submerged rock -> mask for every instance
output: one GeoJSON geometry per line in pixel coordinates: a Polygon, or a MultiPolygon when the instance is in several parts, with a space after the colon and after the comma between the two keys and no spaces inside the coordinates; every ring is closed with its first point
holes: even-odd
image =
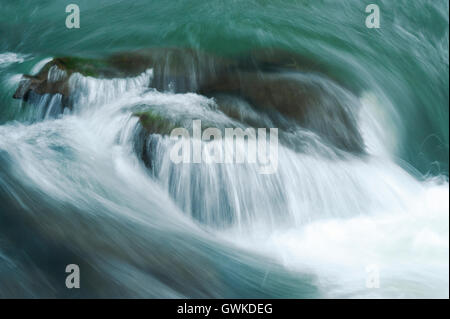
{"type": "Polygon", "coordinates": [[[145,51],[140,51],[139,54],[151,58],[153,71],[153,77],[151,86],[159,91],[170,91],[176,93],[199,92],[203,86],[219,81],[224,76],[237,68],[237,61],[216,56],[203,52],[190,49],[152,49],[145,51]]]}
{"type": "Polygon", "coordinates": [[[350,152],[360,153],[364,151],[364,145],[363,140],[359,132],[356,118],[357,108],[359,107],[357,99],[349,92],[327,79],[310,73],[238,72],[234,74],[230,74],[222,78],[219,82],[203,87],[200,93],[209,96],[219,93],[225,93],[238,96],[245,99],[252,105],[269,115],[278,127],[288,129],[289,121],[284,121],[279,117],[279,113],[290,119],[294,119],[301,126],[314,132],[333,145],[350,152]]]}
{"type": "Polygon", "coordinates": [[[260,71],[269,68],[300,69],[301,58],[293,54],[281,51],[267,50],[255,51],[248,54],[227,58],[217,56],[193,49],[171,48],[152,48],[137,51],[114,54],[108,57],[99,59],[75,57],[67,57],[55,58],[44,66],[37,75],[24,75],[19,87],[15,93],[13,98],[26,99],[29,92],[33,91],[38,94],[52,94],[59,93],[63,95],[69,95],[67,81],[73,73],[79,73],[85,76],[90,76],[98,78],[118,78],[136,76],[153,67],[153,80],[150,86],[160,91],[171,91],[175,93],[197,92],[204,91],[203,87],[209,87],[220,84],[224,78],[236,75],[238,71],[260,71]]]}
{"type": "MultiPolygon", "coordinates": [[[[160,91],[169,91],[175,93],[193,92],[211,97],[221,94],[238,97],[247,101],[256,109],[268,115],[279,128],[288,129],[291,124],[285,118],[292,119],[299,125],[319,135],[328,143],[342,150],[357,153],[364,153],[364,144],[357,125],[356,116],[358,109],[357,98],[328,78],[315,72],[320,66],[289,52],[273,50],[264,50],[254,51],[230,58],[219,57],[196,50],[175,48],[163,49],[154,48],[139,51],[115,54],[104,59],[91,59],[68,57],[52,59],[36,76],[24,75],[13,98],[28,100],[31,92],[38,95],[49,94],[61,94],[64,106],[69,106],[70,94],[68,80],[73,73],[100,78],[128,77],[138,75],[150,68],[154,69],[150,86],[160,91]]],[[[171,127],[162,125],[163,121],[148,113],[137,114],[141,123],[150,133],[165,132],[171,127]]]]}

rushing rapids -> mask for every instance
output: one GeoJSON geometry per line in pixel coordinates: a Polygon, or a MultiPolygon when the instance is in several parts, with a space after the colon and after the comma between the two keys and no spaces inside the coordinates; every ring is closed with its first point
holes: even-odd
{"type": "MultiPolygon", "coordinates": [[[[8,36],[0,41],[0,297],[251,297],[318,298],[341,297],[448,297],[448,120],[442,125],[442,114],[448,114],[448,15],[440,12],[449,7],[440,3],[426,6],[441,25],[422,32],[438,32],[419,45],[402,14],[394,10],[383,18],[398,30],[379,29],[385,40],[371,35],[372,43],[360,38],[364,28],[346,17],[339,20],[346,28],[341,29],[335,21],[323,21],[329,28],[342,30],[341,35],[331,34],[301,12],[317,15],[323,8],[318,4],[271,7],[272,17],[257,3],[254,8],[227,8],[237,16],[217,18],[226,8],[211,12],[218,21],[203,16],[202,29],[187,21],[181,8],[137,4],[129,11],[136,16],[135,26],[122,25],[115,36],[133,27],[139,36],[127,38],[127,45],[117,44],[110,33],[78,34],[78,50],[59,42],[58,31],[51,35],[26,27],[20,44],[8,36]],[[194,131],[193,122],[200,120],[203,128],[278,128],[277,172],[263,175],[253,163],[174,163],[169,156],[175,142],[170,136],[174,127],[194,131]],[[82,274],[81,289],[68,290],[64,284],[67,264],[78,264],[82,274]],[[145,13],[165,7],[180,19],[174,26],[164,26],[158,18],[144,19],[145,13]],[[368,270],[376,268],[380,278],[379,289],[367,287],[368,270]],[[115,49],[91,51],[87,48],[103,41],[105,35],[115,49]],[[254,23],[243,27],[237,13],[253,15],[254,23]],[[261,30],[258,24],[277,25],[272,32],[261,30]],[[41,42],[54,42],[59,47],[45,50],[41,42]],[[392,62],[390,58],[406,53],[409,65],[404,58],[392,62]],[[431,104],[430,109],[416,110],[426,100],[431,104]],[[421,80],[409,77],[413,66],[421,80]],[[417,158],[412,155],[418,148],[423,154],[417,158]],[[153,39],[139,42],[148,33],[153,39]],[[41,41],[29,44],[34,35],[41,41]],[[190,41],[178,43],[180,35],[190,41]],[[300,20],[289,14],[294,9],[300,20]],[[444,141],[433,149],[435,140],[444,141]],[[156,32],[148,25],[163,29],[156,32]]],[[[356,2],[349,1],[348,15],[357,17],[356,2]]],[[[126,4],[115,0],[111,14],[126,4]]],[[[201,16],[208,5],[195,2],[201,16]]],[[[246,144],[236,141],[236,152],[244,151],[246,144]]],[[[93,25],[97,25],[94,17],[86,17],[93,25]]],[[[16,5],[10,4],[4,8],[6,12],[16,5]]]]}

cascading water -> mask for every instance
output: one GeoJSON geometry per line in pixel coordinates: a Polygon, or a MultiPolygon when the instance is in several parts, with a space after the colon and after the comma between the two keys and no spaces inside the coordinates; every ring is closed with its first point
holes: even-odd
{"type": "MultiPolygon", "coordinates": [[[[86,30],[91,22],[99,28],[90,38],[82,29],[71,38],[76,44],[68,45],[56,36],[69,30],[54,31],[37,36],[37,31],[25,24],[20,42],[8,35],[0,41],[0,297],[278,297],[295,298],[448,297],[449,276],[448,100],[448,3],[420,1],[438,21],[415,35],[396,4],[383,3],[385,26],[367,40],[361,37],[365,29],[357,1],[345,1],[342,15],[328,21],[323,18],[335,10],[320,3],[279,5],[235,4],[226,9],[195,2],[198,14],[205,19],[199,24],[189,21],[182,6],[175,9],[168,4],[136,4],[129,8],[134,24],[122,20],[116,36],[95,21],[95,6],[88,1],[79,1],[92,15],[85,17],[86,30]],[[178,44],[220,52],[225,44],[214,41],[216,30],[223,41],[237,39],[237,52],[254,46],[287,47],[325,65],[329,75],[311,70],[267,70],[267,83],[300,83],[308,93],[318,92],[304,103],[308,108],[300,121],[294,121],[290,110],[272,111],[255,107],[255,101],[228,94],[200,94],[198,82],[212,80],[193,64],[181,89],[173,85],[171,76],[156,77],[160,63],[134,76],[105,79],[74,73],[68,78],[69,99],[61,94],[31,94],[26,102],[11,99],[24,73],[35,75],[57,54],[73,55],[88,51],[88,46],[111,41],[111,51],[144,47],[151,36],[157,46],[178,44]],[[168,134],[146,133],[138,115],[150,111],[172,127],[181,126],[191,130],[194,119],[216,128],[279,127],[278,166],[275,174],[260,174],[256,164],[176,164],[169,158],[174,142],[168,134]],[[66,264],[78,264],[83,272],[83,286],[75,293],[64,286],[66,264]],[[415,71],[395,64],[405,49],[402,45],[417,48],[405,58],[417,62],[415,71]],[[380,280],[378,289],[366,286],[370,267],[376,267],[380,280]],[[150,12],[169,13],[174,16],[174,26],[163,24],[158,32],[160,20],[150,12]],[[238,12],[252,16],[253,24],[239,17],[238,12]],[[430,104],[424,111],[417,109],[427,97],[430,104]],[[56,46],[44,50],[45,41],[56,46]],[[273,31],[260,27],[273,24],[273,31]],[[41,40],[34,47],[33,36],[41,40]],[[428,31],[435,36],[424,40],[428,31]],[[416,92],[418,82],[425,87],[416,92]],[[137,34],[133,41],[128,32],[137,34]]],[[[58,21],[59,4],[53,3],[40,11],[58,21]]],[[[113,15],[126,4],[118,0],[104,10],[113,15]]],[[[58,81],[63,75],[52,69],[47,80],[58,81]]],[[[18,4],[2,4],[4,12],[12,12],[18,4]]],[[[421,19],[420,6],[412,8],[410,14],[421,19]]],[[[0,31],[7,33],[13,26],[0,24],[0,31]]],[[[255,81],[242,72],[240,81],[255,81]]],[[[35,19],[28,9],[23,9],[24,16],[35,19]]],[[[219,71],[207,64],[214,77],[219,71]]],[[[105,48],[90,52],[101,55],[105,48]]]]}

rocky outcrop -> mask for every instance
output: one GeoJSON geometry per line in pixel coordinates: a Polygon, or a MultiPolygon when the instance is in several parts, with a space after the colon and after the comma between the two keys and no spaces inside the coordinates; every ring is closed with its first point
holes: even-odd
{"type": "Polygon", "coordinates": [[[47,63],[36,75],[24,75],[22,78],[18,88],[12,98],[21,99],[27,101],[32,93],[40,95],[47,94],[62,94],[63,100],[68,101],[70,96],[68,80],[72,74],[79,73],[85,76],[90,76],[98,78],[107,78],[124,77],[136,75],[142,73],[137,70],[144,70],[150,66],[149,61],[128,58],[124,61],[120,60],[120,55],[105,59],[95,59],[72,57],[68,57],[56,58],[47,63]]]}
{"type": "Polygon", "coordinates": [[[213,96],[217,93],[225,93],[241,97],[270,116],[277,127],[286,129],[289,123],[279,118],[278,112],[287,117],[294,120],[303,127],[315,132],[333,145],[345,150],[357,153],[363,152],[364,144],[358,129],[356,118],[358,102],[351,94],[331,81],[321,76],[308,74],[263,72],[236,72],[223,77],[218,82],[209,84],[201,89],[200,93],[207,96],[213,96]]]}
{"type": "MultiPolygon", "coordinates": [[[[288,129],[289,122],[282,118],[292,119],[301,126],[318,134],[327,142],[343,150],[358,153],[364,152],[364,144],[357,125],[356,117],[358,102],[352,95],[327,77],[317,72],[320,66],[288,52],[271,50],[252,51],[246,54],[229,58],[216,56],[192,49],[150,49],[133,52],[116,54],[104,59],[88,59],[68,57],[52,59],[36,76],[24,76],[14,97],[27,100],[31,92],[39,95],[60,93],[63,97],[63,101],[68,101],[70,96],[68,79],[75,72],[99,78],[126,77],[135,76],[150,68],[154,70],[150,86],[160,91],[170,91],[176,93],[195,92],[209,97],[224,94],[244,99],[256,109],[266,114],[279,128],[288,129]]],[[[167,129],[154,124],[164,121],[150,121],[154,118],[146,113],[134,114],[139,117],[141,124],[151,132],[167,129]]]]}
{"type": "MultiPolygon", "coordinates": [[[[225,77],[231,77],[241,71],[254,72],[278,69],[290,69],[301,70],[300,66],[305,66],[303,59],[293,54],[282,51],[266,50],[254,51],[244,55],[240,55],[229,58],[215,56],[198,50],[175,48],[154,48],[130,52],[118,53],[103,59],[72,57],[55,58],[44,66],[37,75],[24,75],[19,87],[14,95],[14,98],[25,99],[30,91],[40,94],[52,94],[59,93],[63,95],[69,95],[67,81],[70,75],[77,72],[85,76],[100,78],[128,77],[137,76],[149,68],[153,68],[153,76],[152,87],[160,91],[171,91],[176,93],[195,92],[204,91],[205,87],[219,86],[225,77]]],[[[308,63],[308,69],[317,67],[313,64],[308,63]]]]}
{"type": "Polygon", "coordinates": [[[140,123],[147,133],[151,134],[155,134],[155,133],[163,135],[169,135],[172,130],[180,125],[175,124],[168,119],[150,110],[146,111],[136,112],[132,115],[139,118],[140,123]]]}

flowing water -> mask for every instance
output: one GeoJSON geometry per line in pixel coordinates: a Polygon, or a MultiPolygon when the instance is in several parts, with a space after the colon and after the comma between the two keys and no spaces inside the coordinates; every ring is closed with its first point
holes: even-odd
{"type": "MultiPolygon", "coordinates": [[[[448,2],[427,0],[401,1],[374,1],[381,9],[381,29],[365,28],[365,5],[361,0],[329,1],[98,1],[76,0],[81,10],[81,29],[66,29],[65,1],[0,0],[0,297],[185,297],[386,298],[448,297],[449,279],[449,129],[448,2]],[[223,56],[237,54],[252,49],[275,48],[297,52],[327,71],[328,77],[308,73],[286,74],[292,79],[321,86],[342,103],[359,105],[353,113],[367,152],[362,156],[336,149],[307,128],[291,123],[290,131],[281,133],[276,174],[262,175],[254,165],[175,164],[168,159],[172,142],[167,136],[152,135],[148,142],[152,165],[146,167],[136,147],[142,143],[136,110],[144,107],[155,110],[174,121],[200,119],[219,127],[245,126],[220,110],[217,99],[193,93],[176,93],[148,88],[155,76],[152,68],[135,77],[102,79],[73,74],[69,82],[73,100],[73,109],[61,109],[61,95],[44,95],[32,103],[11,99],[23,74],[36,74],[52,57],[73,56],[96,58],[109,54],[151,47],[187,47],[223,56]],[[79,264],[81,272],[81,289],[65,288],[66,264],[79,264]],[[367,287],[367,281],[375,269],[379,279],[379,288],[367,287]]],[[[238,98],[229,104],[261,127],[273,127],[273,120],[238,98]]]]}

